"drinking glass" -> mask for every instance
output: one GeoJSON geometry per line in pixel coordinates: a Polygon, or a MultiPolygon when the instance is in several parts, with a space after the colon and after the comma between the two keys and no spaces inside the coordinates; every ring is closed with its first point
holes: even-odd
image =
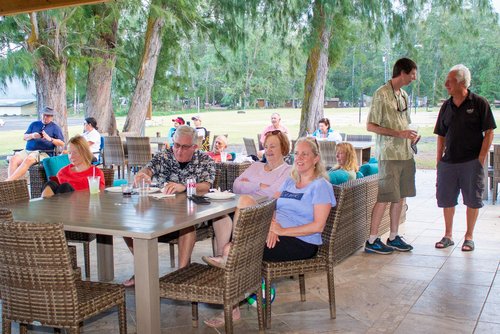
{"type": "Polygon", "coordinates": [[[122,190],[122,194],[125,196],[131,196],[131,195],[133,191],[133,185],[130,183],[126,183],[121,185],[122,190]]]}
{"type": "Polygon", "coordinates": [[[221,152],[220,153],[221,162],[225,163],[227,160],[227,153],[223,151],[221,152]]]}
{"type": "Polygon", "coordinates": [[[150,188],[150,184],[146,182],[144,181],[146,180],[142,180],[139,184],[138,192],[140,197],[145,196],[147,196],[149,193],[150,188]]]}
{"type": "Polygon", "coordinates": [[[89,188],[90,194],[98,194],[99,192],[100,176],[88,176],[87,179],[88,177],[89,188]]]}

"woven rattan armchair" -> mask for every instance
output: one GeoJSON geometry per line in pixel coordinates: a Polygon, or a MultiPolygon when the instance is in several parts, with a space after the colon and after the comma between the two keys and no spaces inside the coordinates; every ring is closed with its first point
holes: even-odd
{"type": "MultiPolygon", "coordinates": [[[[126,334],[126,317],[125,294],[124,288],[118,285],[77,280],[74,276],[69,252],[67,246],[62,224],[50,223],[18,222],[0,213],[0,289],[2,296],[2,330],[4,334],[11,334],[11,322],[17,322],[21,324],[21,333],[26,332],[25,325],[37,323],[43,326],[66,329],[71,333],[79,333],[83,321],[113,307],[118,306],[120,334],[126,334]]],[[[3,213],[8,210],[0,209],[3,213]]]]}
{"type": "Polygon", "coordinates": [[[160,294],[161,298],[191,301],[193,305],[193,327],[197,327],[198,317],[198,302],[217,304],[223,304],[224,308],[226,333],[233,333],[232,318],[232,309],[244,298],[247,293],[257,292],[258,300],[258,307],[259,329],[263,330],[264,325],[260,268],[262,263],[263,247],[267,236],[276,201],[272,200],[252,207],[242,209],[233,233],[233,243],[224,269],[193,263],[186,267],[162,277],[160,281],[160,294]]]}
{"type": "Polygon", "coordinates": [[[244,143],[247,155],[252,155],[257,156],[257,151],[255,143],[253,139],[251,138],[243,138],[244,143]]]}
{"type": "Polygon", "coordinates": [[[122,177],[121,176],[121,170],[123,170],[123,175],[125,175],[125,169],[128,163],[125,157],[124,149],[121,137],[119,136],[104,136],[103,162],[105,166],[110,166],[116,165],[118,170],[118,178],[122,177]]]}
{"type": "Polygon", "coordinates": [[[139,168],[144,166],[150,161],[152,157],[150,141],[149,137],[132,137],[128,136],[130,137],[126,137],[126,142],[127,146],[128,156],[127,160],[129,169],[131,167],[139,168]]]}
{"type": "MultiPolygon", "coordinates": [[[[96,235],[80,232],[66,231],[66,239],[70,242],[82,243],[83,247],[84,255],[85,277],[90,279],[90,242],[96,239],[96,235]]],[[[30,167],[29,171],[30,175],[30,184],[31,198],[37,198],[41,196],[42,187],[48,180],[43,165],[39,164],[30,167]]],[[[114,179],[114,170],[111,168],[101,168],[104,174],[105,182],[106,187],[112,186],[114,179]]]]}
{"type": "Polygon", "coordinates": [[[0,205],[7,204],[22,200],[27,201],[29,200],[29,195],[27,182],[24,178],[19,180],[9,181],[4,181],[0,182],[0,205]]]}
{"type": "MultiPolygon", "coordinates": [[[[495,204],[497,200],[498,194],[498,185],[500,182],[500,146],[499,144],[495,144],[494,146],[492,158],[493,158],[491,172],[489,169],[488,173],[490,178],[490,182],[492,190],[492,204],[495,204]]],[[[488,187],[486,187],[485,191],[488,191],[488,187]]]]}
{"type": "Polygon", "coordinates": [[[334,141],[318,140],[317,142],[320,150],[321,158],[326,167],[333,167],[337,163],[336,154],[336,144],[334,141]]]}
{"type": "MultiPolygon", "coordinates": [[[[305,301],[305,281],[304,274],[325,271],[327,272],[327,280],[329,295],[330,315],[332,319],[336,318],[335,296],[334,277],[334,266],[335,262],[334,255],[334,241],[338,220],[339,213],[337,207],[341,207],[344,201],[343,192],[336,192],[335,194],[337,203],[336,208],[331,209],[324,229],[322,233],[322,239],[323,243],[320,247],[316,256],[310,259],[294,261],[272,262],[263,261],[262,266],[262,274],[265,281],[266,291],[265,296],[271,296],[271,288],[272,280],[281,277],[287,277],[295,275],[299,275],[299,283],[300,287],[301,301],[305,301]]],[[[271,328],[271,303],[267,303],[265,308],[266,310],[266,327],[271,328]]]]}

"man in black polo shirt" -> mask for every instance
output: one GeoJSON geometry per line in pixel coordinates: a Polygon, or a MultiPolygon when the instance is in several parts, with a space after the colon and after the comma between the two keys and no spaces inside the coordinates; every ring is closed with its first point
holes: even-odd
{"type": "Polygon", "coordinates": [[[485,160],[492,142],[496,126],[493,114],[487,100],[469,91],[471,76],[469,69],[463,65],[459,64],[451,68],[446,79],[445,87],[451,97],[443,103],[433,132],[438,135],[437,142],[437,196],[438,207],[442,207],[444,211],[445,229],[445,236],[435,244],[435,248],[445,248],[453,245],[452,235],[453,219],[460,190],[462,193],[463,201],[467,208],[466,213],[467,229],[461,251],[474,251],[473,232],[479,210],[483,206],[482,195],[485,187],[484,176],[485,160]]]}

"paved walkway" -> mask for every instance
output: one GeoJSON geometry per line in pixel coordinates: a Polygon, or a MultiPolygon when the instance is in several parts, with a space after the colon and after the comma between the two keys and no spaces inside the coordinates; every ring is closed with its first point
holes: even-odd
{"type": "MultiPolygon", "coordinates": [[[[500,220],[500,203],[494,206],[488,201],[481,210],[475,233],[476,251],[464,253],[460,249],[465,229],[465,210],[461,205],[457,208],[454,239],[455,246],[442,250],[435,249],[433,244],[443,236],[442,211],[436,207],[434,196],[435,171],[419,170],[417,174],[417,197],[408,200],[407,222],[401,225],[400,231],[415,248],[411,253],[399,253],[383,256],[363,253],[362,249],[336,267],[337,320],[329,319],[326,274],[306,275],[307,301],[301,303],[297,280],[283,279],[276,283],[276,299],[273,305],[273,326],[269,333],[500,333],[500,272],[499,268],[500,220]]],[[[191,328],[191,304],[163,300],[162,305],[162,333],[215,333],[219,332],[204,325],[201,320],[198,328],[191,328]]],[[[115,264],[116,282],[121,282],[133,274],[132,257],[121,239],[115,239],[115,264]]],[[[86,323],[82,333],[118,333],[116,312],[113,311],[86,323]]],[[[242,320],[235,324],[235,333],[253,333],[258,331],[256,310],[246,304],[242,304],[242,320]]],[[[127,289],[127,310],[129,333],[135,333],[135,314],[134,289],[127,289]]],[[[209,240],[196,244],[193,261],[201,262],[201,256],[212,252],[209,240]]],[[[159,244],[161,257],[160,272],[165,273],[170,271],[167,245],[159,244]]],[[[200,319],[208,318],[222,311],[219,307],[200,305],[200,319]]],[[[92,245],[92,279],[96,279],[95,246],[92,245]]],[[[49,329],[38,329],[30,333],[51,333],[49,329]]],[[[82,259],[80,245],[78,259],[82,259]]]]}

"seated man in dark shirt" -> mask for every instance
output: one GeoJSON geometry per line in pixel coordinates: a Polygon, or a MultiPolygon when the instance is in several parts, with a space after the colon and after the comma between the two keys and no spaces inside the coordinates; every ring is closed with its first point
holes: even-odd
{"type": "Polygon", "coordinates": [[[23,140],[27,141],[25,150],[16,153],[9,161],[8,174],[6,181],[15,180],[23,177],[31,166],[47,157],[52,156],[55,148],[59,146],[64,146],[64,139],[61,128],[53,122],[54,110],[49,107],[45,107],[43,111],[42,120],[33,122],[29,126],[24,135],[23,140]]]}

